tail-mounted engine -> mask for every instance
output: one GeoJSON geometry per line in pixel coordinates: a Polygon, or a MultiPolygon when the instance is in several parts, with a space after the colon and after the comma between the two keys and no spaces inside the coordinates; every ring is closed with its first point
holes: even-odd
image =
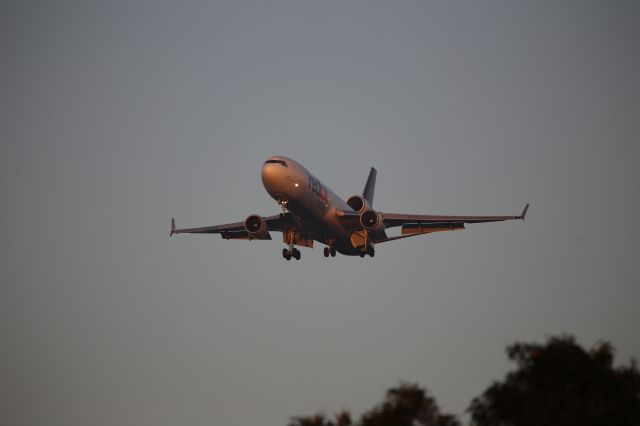
{"type": "Polygon", "coordinates": [[[261,216],[257,215],[251,215],[245,219],[244,226],[247,231],[249,235],[249,239],[271,239],[268,231],[268,227],[266,222],[261,216]]]}
{"type": "Polygon", "coordinates": [[[359,221],[362,228],[374,233],[382,231],[385,229],[381,215],[372,209],[368,201],[363,196],[357,195],[353,195],[347,200],[347,204],[354,210],[360,214],[359,221]]]}
{"type": "Polygon", "coordinates": [[[368,201],[363,197],[359,195],[353,195],[347,200],[347,204],[355,211],[361,213],[371,208],[368,201]]]}

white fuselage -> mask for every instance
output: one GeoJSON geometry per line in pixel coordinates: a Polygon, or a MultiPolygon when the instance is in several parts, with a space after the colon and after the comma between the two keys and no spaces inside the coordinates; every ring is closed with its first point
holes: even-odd
{"type": "Polygon", "coordinates": [[[313,248],[315,242],[327,245],[323,251],[325,257],[334,257],[336,253],[375,257],[375,244],[436,232],[464,229],[465,223],[481,223],[514,220],[524,220],[529,204],[516,216],[462,216],[411,214],[375,211],[373,207],[377,170],[372,166],[361,195],[352,195],[345,201],[332,191],[300,164],[289,158],[281,156],[271,156],[263,164],[261,176],[266,191],[283,207],[284,213],[264,218],[256,214],[249,215],[244,221],[217,225],[192,228],[176,228],[174,219],[172,218],[170,235],[186,233],[197,234],[218,234],[224,239],[263,240],[272,240],[270,231],[282,232],[283,242],[288,246],[281,251],[285,260],[300,259],[301,254],[296,246],[313,248]],[[401,227],[399,235],[387,235],[387,229],[401,227]]]}
{"type": "Polygon", "coordinates": [[[328,239],[332,239],[337,250],[341,253],[355,255],[361,252],[350,243],[350,236],[354,229],[343,221],[339,221],[338,212],[354,212],[350,206],[314,176],[304,167],[292,159],[281,156],[273,156],[268,159],[263,166],[261,175],[265,189],[278,203],[293,213],[300,222],[300,226],[313,238],[322,242],[329,243],[328,239]]]}

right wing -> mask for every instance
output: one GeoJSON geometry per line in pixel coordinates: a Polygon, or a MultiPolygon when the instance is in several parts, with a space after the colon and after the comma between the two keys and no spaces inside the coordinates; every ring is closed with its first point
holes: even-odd
{"type": "Polygon", "coordinates": [[[396,213],[382,213],[383,220],[386,228],[402,226],[401,235],[392,237],[385,237],[375,242],[384,242],[423,234],[451,230],[457,230],[464,229],[464,224],[469,223],[481,223],[514,220],[524,220],[524,219],[530,204],[527,204],[520,215],[516,216],[453,216],[431,215],[398,214],[396,213]]]}
{"type": "MultiPolygon", "coordinates": [[[[238,222],[205,227],[177,229],[175,226],[175,221],[172,217],[172,223],[170,235],[184,233],[207,234],[220,234],[223,239],[255,239],[255,237],[251,237],[247,231],[244,222],[238,222]]],[[[272,216],[263,218],[266,223],[268,231],[283,231],[291,227],[291,225],[288,220],[279,215],[272,216]]],[[[265,237],[259,239],[268,240],[272,239],[268,232],[265,237]]]]}

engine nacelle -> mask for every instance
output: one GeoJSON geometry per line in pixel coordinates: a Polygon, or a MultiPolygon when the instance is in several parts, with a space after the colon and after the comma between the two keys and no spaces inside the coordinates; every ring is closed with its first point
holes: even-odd
{"type": "Polygon", "coordinates": [[[363,197],[359,195],[353,195],[347,200],[347,204],[354,210],[361,213],[371,208],[368,201],[363,197]]]}
{"type": "Polygon", "coordinates": [[[251,239],[269,239],[269,234],[267,225],[265,220],[260,216],[256,214],[250,216],[245,219],[244,226],[248,233],[251,239]]]}
{"type": "Polygon", "coordinates": [[[385,229],[384,223],[381,217],[381,215],[373,210],[370,209],[363,212],[360,216],[360,224],[366,229],[370,232],[376,233],[381,231],[385,229]]]}

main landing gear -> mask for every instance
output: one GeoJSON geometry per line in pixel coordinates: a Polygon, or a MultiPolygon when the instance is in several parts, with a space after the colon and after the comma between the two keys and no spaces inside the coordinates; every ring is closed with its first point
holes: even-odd
{"type": "Polygon", "coordinates": [[[335,257],[336,255],[335,242],[335,238],[333,237],[328,237],[326,240],[327,247],[325,247],[323,253],[324,253],[324,257],[330,257],[328,256],[335,257]]]}
{"type": "Polygon", "coordinates": [[[328,256],[335,257],[336,255],[336,249],[333,247],[325,247],[324,250],[324,257],[330,257],[328,256]]]}
{"type": "Polygon", "coordinates": [[[363,257],[364,259],[365,255],[369,255],[370,257],[374,257],[375,255],[375,250],[373,245],[371,245],[366,248],[367,249],[363,248],[363,250],[359,254],[362,259],[363,257]]]}
{"type": "Polygon", "coordinates": [[[293,258],[300,261],[301,255],[299,250],[294,246],[294,242],[296,239],[296,233],[292,230],[288,230],[285,234],[285,241],[289,248],[283,248],[282,252],[283,258],[289,261],[293,258]]]}
{"type": "Polygon", "coordinates": [[[289,261],[293,258],[297,260],[301,259],[301,254],[299,250],[297,248],[293,247],[292,249],[283,248],[282,252],[283,258],[284,258],[288,261],[289,261]]]}

